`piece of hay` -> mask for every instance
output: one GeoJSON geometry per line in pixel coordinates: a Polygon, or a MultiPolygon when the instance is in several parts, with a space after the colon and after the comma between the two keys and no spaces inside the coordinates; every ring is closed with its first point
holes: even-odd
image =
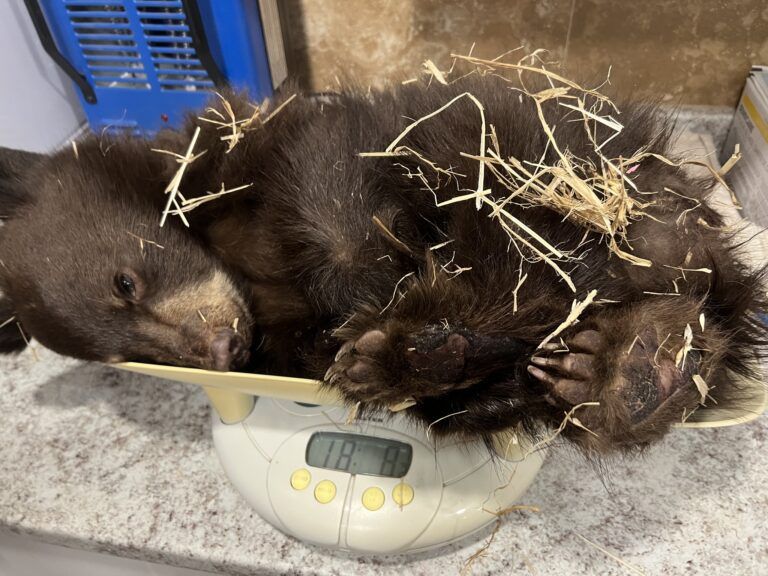
{"type": "Polygon", "coordinates": [[[393,303],[398,294],[399,294],[398,289],[401,283],[407,278],[415,274],[413,271],[406,274],[399,279],[394,288],[392,297],[385,307],[379,312],[379,315],[382,315],[393,303]]]}
{"type": "MultiPolygon", "coordinates": [[[[395,149],[397,145],[406,135],[423,122],[438,115],[450,107],[456,102],[463,98],[469,98],[479,111],[481,121],[480,149],[479,154],[481,157],[485,155],[486,143],[486,135],[487,129],[485,119],[484,107],[475,96],[468,92],[463,92],[438,109],[416,120],[406,127],[386,148],[385,152],[391,153],[395,149]]],[[[485,169],[482,163],[478,173],[478,179],[476,191],[476,209],[481,209],[480,198],[485,190],[484,185],[485,169]]]]}
{"type": "Polygon", "coordinates": [[[345,421],[345,425],[351,425],[357,418],[361,405],[361,401],[359,401],[352,406],[349,412],[345,421]]]}
{"type": "MultiPolygon", "coordinates": [[[[519,275],[518,281],[512,293],[513,297],[513,314],[517,312],[518,308],[518,292],[519,290],[527,279],[528,275],[527,273],[524,275],[519,275]]],[[[522,265],[519,270],[519,273],[522,274],[522,265]]]]}
{"type": "Polygon", "coordinates": [[[125,231],[128,235],[138,240],[139,242],[141,252],[144,252],[145,243],[146,244],[152,245],[160,249],[164,250],[166,248],[156,242],[146,239],[135,234],[129,231],[125,231]]]}
{"type": "Polygon", "coordinates": [[[447,82],[443,74],[437,67],[432,60],[427,59],[423,64],[428,73],[432,75],[440,84],[447,85],[447,82]]]}
{"type": "Polygon", "coordinates": [[[228,189],[227,190],[222,182],[220,191],[215,193],[211,192],[207,192],[205,196],[203,196],[182,200],[181,207],[171,212],[174,214],[182,214],[191,211],[204,204],[217,199],[223,196],[246,189],[254,185],[251,183],[228,189]]]}
{"type": "Polygon", "coordinates": [[[488,550],[493,543],[498,532],[501,526],[502,521],[499,517],[495,523],[495,525],[488,540],[476,551],[467,559],[460,573],[461,576],[466,576],[471,574],[472,567],[477,560],[486,555],[488,550]]]}
{"type": "Polygon", "coordinates": [[[340,325],[333,330],[332,333],[333,336],[338,336],[339,331],[343,329],[345,327],[355,318],[356,314],[357,313],[353,313],[340,325]]]}
{"type": "Polygon", "coordinates": [[[407,245],[397,238],[394,234],[381,220],[378,216],[375,215],[371,218],[374,224],[383,234],[385,238],[393,244],[396,249],[409,255],[413,255],[412,250],[407,245]]]}
{"type": "Polygon", "coordinates": [[[278,114],[289,104],[296,98],[297,94],[294,93],[282,103],[274,110],[264,119],[263,124],[266,124],[274,118],[278,114]]]}
{"type": "Polygon", "coordinates": [[[559,335],[563,331],[575,323],[581,314],[593,301],[597,293],[597,290],[592,290],[587,295],[584,300],[580,302],[576,300],[573,301],[570,313],[562,323],[537,346],[539,350],[555,337],[559,335]]]}
{"type": "Polygon", "coordinates": [[[232,132],[219,138],[228,144],[225,153],[230,153],[245,136],[247,131],[256,129],[266,124],[296,97],[296,93],[292,95],[266,117],[262,121],[262,107],[250,104],[254,111],[250,117],[238,119],[230,102],[219,93],[214,93],[221,101],[226,116],[213,107],[206,108],[205,112],[216,117],[199,116],[198,120],[206,123],[215,125],[217,130],[227,129],[232,132]]]}
{"type": "Polygon", "coordinates": [[[220,140],[227,142],[228,147],[225,153],[230,153],[244,136],[243,130],[248,127],[257,120],[260,114],[260,109],[255,107],[254,112],[250,118],[238,120],[232,107],[229,101],[220,94],[216,92],[216,96],[221,100],[223,108],[229,118],[227,122],[219,111],[213,108],[207,108],[206,111],[214,114],[223,120],[219,121],[203,117],[197,117],[202,121],[210,123],[217,124],[219,129],[225,128],[231,130],[231,134],[220,137],[220,140]]]}
{"type": "MultiPolygon", "coordinates": [[[[529,456],[542,448],[547,446],[553,441],[560,436],[569,423],[573,424],[594,436],[599,437],[596,433],[589,429],[579,420],[573,416],[576,411],[582,408],[592,406],[596,407],[601,405],[599,402],[586,402],[573,406],[569,411],[565,413],[560,425],[550,434],[537,442],[526,450],[519,461],[523,461],[529,456]]],[[[510,446],[518,442],[517,436],[513,435],[504,447],[504,452],[502,456],[506,455],[509,451],[510,446]]],[[[500,489],[506,487],[506,485],[495,490],[493,494],[500,489]]]]}
{"type": "Polygon", "coordinates": [[[636,335],[632,341],[629,347],[626,352],[627,355],[629,355],[634,347],[635,343],[640,339],[639,335],[636,335]]]}
{"type": "Polygon", "coordinates": [[[426,436],[428,441],[430,438],[430,432],[433,426],[440,422],[452,417],[460,415],[468,412],[468,410],[464,409],[466,410],[457,411],[443,416],[430,423],[426,430],[426,436]]]}
{"type": "Polygon", "coordinates": [[[513,505],[496,512],[491,512],[497,516],[503,516],[508,514],[512,512],[522,511],[526,511],[538,513],[542,510],[538,506],[532,505],[513,505]]]}
{"type": "Polygon", "coordinates": [[[440,266],[440,269],[452,279],[464,272],[472,270],[472,267],[462,267],[454,263],[454,262],[457,253],[453,250],[451,258],[448,262],[440,266]],[[454,267],[453,269],[449,268],[452,264],[454,267]]]}
{"type": "Polygon", "coordinates": [[[520,72],[530,72],[544,76],[552,81],[560,83],[579,92],[590,95],[601,101],[608,103],[614,110],[616,109],[610,99],[595,90],[585,89],[574,82],[542,67],[538,67],[520,64],[526,59],[530,59],[532,55],[522,59],[516,64],[505,62],[501,62],[497,59],[489,60],[473,57],[469,55],[451,54],[451,58],[459,60],[463,60],[487,69],[489,71],[494,71],[497,69],[511,69],[520,72]]]}
{"type": "Polygon", "coordinates": [[[664,345],[668,340],[671,336],[671,333],[668,333],[667,335],[657,348],[656,353],[655,351],[653,360],[654,366],[659,367],[658,360],[657,362],[658,355],[661,350],[668,351],[664,348],[664,345]]]}
{"type": "Polygon", "coordinates": [[[698,409],[700,405],[695,406],[690,412],[688,412],[686,407],[683,408],[683,412],[681,420],[681,423],[685,423],[698,409]]]}
{"type": "Polygon", "coordinates": [[[687,324],[683,336],[683,345],[677,353],[675,357],[675,364],[680,370],[684,370],[684,365],[688,354],[693,348],[692,344],[693,334],[690,324],[687,324]]]}
{"type": "Polygon", "coordinates": [[[502,517],[514,512],[525,511],[529,511],[538,513],[540,510],[537,506],[527,505],[514,505],[496,512],[491,512],[484,509],[486,511],[497,516],[497,520],[489,538],[483,545],[466,560],[464,565],[460,574],[463,576],[471,573],[472,565],[479,559],[485,556],[493,543],[502,523],[502,517]]]}
{"type": "Polygon", "coordinates": [[[647,157],[652,157],[673,167],[681,167],[687,165],[699,166],[707,169],[713,177],[729,194],[734,207],[740,210],[743,208],[735,194],[719,172],[713,168],[709,162],[691,159],[688,159],[677,162],[671,160],[659,154],[648,152],[644,152],[634,157],[640,159],[647,157]]]}
{"type": "Polygon", "coordinates": [[[180,194],[179,189],[180,184],[186,170],[187,166],[207,152],[205,151],[196,155],[193,154],[195,146],[201,130],[198,125],[195,130],[185,155],[181,155],[168,151],[160,149],[152,149],[153,151],[170,155],[175,157],[180,164],[179,168],[163,192],[168,195],[168,199],[162,214],[159,227],[163,227],[172,206],[177,207],[175,212],[187,227],[189,227],[189,223],[181,210],[176,197],[180,194]]]}
{"type": "Polygon", "coordinates": [[[701,396],[699,402],[701,405],[705,405],[705,401],[708,395],[710,389],[706,382],[701,375],[695,373],[692,378],[701,396]]]}
{"type": "Polygon", "coordinates": [[[434,251],[444,247],[450,244],[456,240],[452,239],[447,241],[446,241],[430,247],[429,249],[430,251],[434,251]]]}
{"type": "MultiPolygon", "coordinates": [[[[576,292],[576,287],[568,274],[547,254],[538,248],[518,233],[508,224],[503,220],[499,218],[502,227],[510,236],[514,240],[524,245],[551,267],[566,283],[573,292],[576,292]]],[[[495,208],[499,208],[496,204],[485,198],[481,198],[481,202],[485,202],[495,208]]],[[[512,215],[504,210],[499,210],[499,213],[508,217],[512,215]]],[[[512,217],[515,220],[519,222],[516,218],[512,217]]]]}
{"type": "Polygon", "coordinates": [[[619,563],[633,573],[641,576],[645,576],[645,572],[640,568],[626,561],[590,540],[581,535],[582,534],[575,533],[575,535],[591,546],[598,550],[619,563]]]}
{"type": "Polygon", "coordinates": [[[417,402],[414,398],[410,397],[400,402],[392,405],[388,407],[391,412],[399,412],[411,407],[417,404],[417,402]]]}
{"type": "Polygon", "coordinates": [[[742,156],[740,149],[740,144],[736,142],[734,151],[731,156],[722,166],[718,171],[718,175],[721,177],[725,176],[733,167],[737,162],[741,160],[742,156]]]}
{"type": "Polygon", "coordinates": [[[699,272],[708,274],[712,274],[712,270],[708,268],[697,268],[695,269],[679,267],[679,266],[664,265],[662,266],[671,269],[680,270],[683,274],[683,278],[685,278],[684,272],[699,272]]]}
{"type": "Polygon", "coordinates": [[[219,138],[228,144],[225,153],[230,153],[244,136],[244,131],[250,128],[253,123],[259,120],[261,111],[259,107],[254,106],[254,112],[249,118],[239,119],[236,116],[230,102],[217,92],[216,95],[222,102],[222,106],[228,117],[227,119],[223,114],[213,107],[206,108],[205,112],[215,115],[219,120],[203,116],[197,118],[201,121],[216,125],[218,130],[223,129],[227,129],[232,132],[219,138]]]}
{"type": "MultiPolygon", "coordinates": [[[[17,321],[16,324],[18,330],[27,347],[31,352],[33,356],[35,362],[39,362],[40,359],[35,348],[31,346],[30,341],[23,330],[20,322],[17,321]]],[[[15,320],[15,316],[13,319],[15,320]]]]}

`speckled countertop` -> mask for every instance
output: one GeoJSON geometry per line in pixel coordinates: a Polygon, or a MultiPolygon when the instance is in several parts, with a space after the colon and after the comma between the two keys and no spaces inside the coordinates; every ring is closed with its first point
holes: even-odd
{"type": "MultiPolygon", "coordinates": [[[[309,546],[284,535],[259,518],[228,483],[212,449],[209,409],[201,389],[62,358],[35,345],[36,355],[29,350],[16,357],[0,358],[0,530],[29,535],[45,542],[225,574],[380,575],[459,575],[469,558],[487,542],[491,530],[434,552],[412,556],[354,557],[309,546]]],[[[675,431],[642,459],[611,462],[599,470],[562,446],[551,454],[522,503],[539,506],[540,512],[521,512],[505,517],[491,547],[472,566],[472,574],[591,575],[635,574],[760,575],[768,572],[768,415],[749,424],[723,429],[675,431]],[[580,535],[635,567],[635,571],[581,539],[580,535]]]]}
{"type": "MultiPolygon", "coordinates": [[[[61,358],[38,347],[38,361],[31,352],[0,360],[0,529],[29,535],[51,543],[229,574],[339,574],[458,575],[467,559],[486,542],[489,532],[439,551],[410,557],[355,558],[305,545],[281,534],[253,513],[227,481],[212,449],[208,406],[200,389],[61,358]]],[[[523,502],[541,507],[539,513],[525,512],[506,517],[487,555],[475,562],[473,574],[625,574],[628,569],[578,538],[580,534],[650,574],[761,574],[768,564],[768,417],[750,424],[726,429],[676,431],[644,459],[612,463],[600,473],[578,456],[562,448],[549,458],[523,502]]]]}

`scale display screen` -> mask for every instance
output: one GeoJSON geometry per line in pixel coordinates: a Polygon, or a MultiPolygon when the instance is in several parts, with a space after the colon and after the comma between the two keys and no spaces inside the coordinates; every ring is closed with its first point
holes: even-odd
{"type": "Polygon", "coordinates": [[[306,461],[309,466],[337,470],[355,474],[400,478],[406,475],[411,465],[413,449],[409,444],[393,440],[362,435],[334,432],[317,432],[312,435],[307,446],[306,461]]]}

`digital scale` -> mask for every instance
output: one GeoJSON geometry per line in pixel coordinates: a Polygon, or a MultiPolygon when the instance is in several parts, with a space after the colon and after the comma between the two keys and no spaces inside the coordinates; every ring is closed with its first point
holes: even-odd
{"type": "MultiPolygon", "coordinates": [[[[544,453],[511,433],[498,437],[493,456],[484,444],[441,440],[431,437],[400,414],[388,419],[365,417],[348,422],[349,415],[340,398],[311,380],[242,373],[225,373],[148,364],[124,363],[119,368],[167,379],[201,385],[212,403],[213,443],[228,478],[260,516],[285,533],[312,544],[361,553],[406,553],[426,550],[458,540],[488,525],[523,495],[543,463],[544,453]]],[[[681,427],[717,427],[746,422],[762,414],[767,400],[762,383],[747,383],[753,393],[739,414],[719,411],[716,407],[697,410],[681,427]]]]}
{"type": "Polygon", "coordinates": [[[513,451],[520,462],[492,458],[486,446],[451,443],[438,446],[400,416],[389,422],[363,419],[346,425],[347,410],[340,407],[302,405],[291,401],[260,397],[250,415],[240,424],[228,425],[214,417],[213,438],[222,465],[233,484],[263,518],[286,533],[313,544],[367,553],[390,553],[423,550],[455,540],[484,527],[496,518],[495,513],[509,506],[528,488],[544,459],[538,452],[522,460],[522,451],[513,451]]]}

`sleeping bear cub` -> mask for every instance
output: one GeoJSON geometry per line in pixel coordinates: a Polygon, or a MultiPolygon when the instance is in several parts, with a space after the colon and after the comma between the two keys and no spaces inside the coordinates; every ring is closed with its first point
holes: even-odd
{"type": "MultiPolygon", "coordinates": [[[[480,165],[476,157],[481,134],[477,107],[466,97],[411,130],[402,141],[409,151],[394,157],[360,155],[384,149],[411,124],[466,92],[482,103],[495,148],[532,165],[553,165],[559,159],[541,126],[534,100],[515,95],[502,80],[473,76],[451,84],[409,85],[363,94],[352,90],[328,97],[295,97],[266,121],[244,131],[233,147],[217,124],[192,117],[182,130],[161,132],[153,141],[92,136],[47,158],[6,150],[0,156],[0,284],[3,294],[0,343],[3,353],[23,349],[20,330],[61,354],[105,362],[139,360],[219,370],[247,370],[318,378],[365,411],[382,411],[406,401],[406,413],[438,434],[489,438],[495,432],[518,426],[532,432],[561,423],[564,413],[579,405],[578,418],[585,428],[567,427],[564,434],[590,453],[646,447],[706,399],[700,383],[722,408],[740,397],[732,373],[755,377],[759,358],[765,352],[766,330],[758,318],[766,294],[761,274],[744,266],[733,238],[707,200],[713,182],[692,179],[679,167],[647,155],[631,173],[630,195],[645,207],[629,224],[620,250],[652,265],[642,267],[616,255],[602,235],[571,216],[541,204],[509,202],[503,209],[555,249],[544,257],[529,248],[520,229],[506,230],[489,206],[445,201],[474,191],[480,165]],[[195,153],[206,152],[187,167],[180,189],[186,199],[247,185],[187,213],[189,229],[174,214],[160,227],[166,186],[179,167],[173,156],[152,149],[184,153],[197,125],[201,130],[195,153]],[[540,345],[593,290],[593,301],[556,337],[540,345]]],[[[644,147],[668,156],[673,127],[651,105],[620,105],[623,130],[600,149],[606,158],[630,158],[644,147]]],[[[570,109],[543,103],[560,148],[599,167],[601,161],[581,122],[574,122],[570,109]]],[[[254,110],[242,95],[225,94],[237,118],[249,118],[254,110]]],[[[485,176],[488,199],[509,196],[502,177],[485,176]]],[[[227,117],[220,99],[205,113],[211,118],[227,117]]]]}

